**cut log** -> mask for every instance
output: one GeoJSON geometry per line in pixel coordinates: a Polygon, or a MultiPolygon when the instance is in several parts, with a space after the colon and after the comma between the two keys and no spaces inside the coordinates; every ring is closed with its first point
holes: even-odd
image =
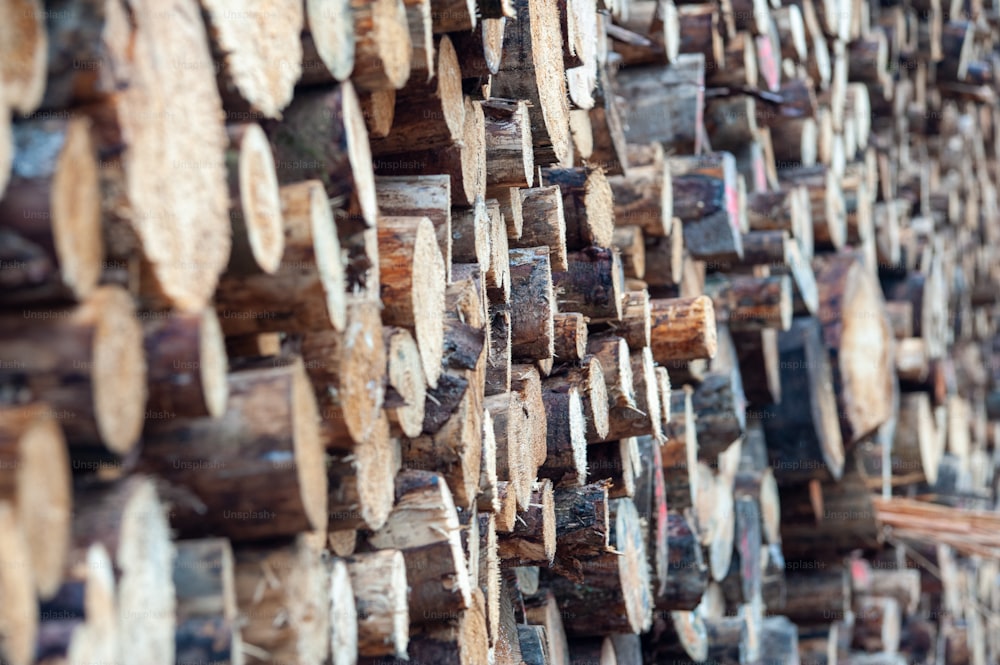
{"type": "Polygon", "coordinates": [[[445,267],[434,233],[433,224],[425,217],[384,217],[379,220],[379,253],[383,322],[390,325],[399,325],[412,331],[419,349],[426,380],[430,387],[436,387],[441,373],[441,360],[443,345],[443,329],[441,325],[444,307],[445,267]]]}
{"type": "Polygon", "coordinates": [[[572,149],[569,127],[568,91],[565,77],[554,73],[563,71],[562,38],[557,4],[534,0],[514,0],[513,5],[519,20],[506,22],[501,63],[498,72],[492,79],[492,96],[511,99],[523,99],[529,102],[529,112],[534,150],[534,162],[540,165],[553,164],[570,165],[572,149]]]}
{"type": "Polygon", "coordinates": [[[453,259],[453,216],[451,206],[451,184],[448,176],[380,176],[376,178],[376,192],[380,214],[389,217],[426,217],[433,223],[435,236],[446,271],[446,281],[451,282],[451,266],[453,259]]]}
{"type": "Polygon", "coordinates": [[[84,118],[68,116],[64,119],[32,120],[14,124],[11,140],[13,150],[12,163],[4,160],[0,180],[6,181],[9,170],[11,177],[0,201],[0,234],[4,247],[4,260],[0,268],[0,281],[4,288],[0,301],[7,305],[51,301],[84,299],[97,287],[106,255],[101,233],[100,196],[95,148],[90,135],[91,122],[84,118]]]}
{"type": "Polygon", "coordinates": [[[427,391],[419,351],[410,332],[402,328],[387,326],[384,330],[383,337],[386,356],[388,360],[385,406],[389,419],[397,425],[407,437],[418,437],[423,427],[427,391]]]}
{"type": "Polygon", "coordinates": [[[567,247],[566,238],[567,234],[562,195],[557,185],[520,190],[522,212],[525,222],[520,237],[509,241],[511,247],[527,248],[541,246],[547,247],[550,255],[550,262],[554,271],[566,271],[568,267],[566,251],[567,247]]]}
{"type": "MultiPolygon", "coordinates": [[[[59,588],[69,547],[73,500],[72,496],[69,458],[63,433],[52,410],[42,403],[0,408],[0,489],[0,502],[4,502],[4,521],[9,523],[11,553],[26,546],[27,556],[23,562],[29,564],[28,574],[15,567],[16,573],[35,585],[35,592],[44,599],[52,596],[59,588]]],[[[8,624],[4,621],[4,640],[20,640],[7,632],[8,624]]],[[[22,602],[17,593],[11,594],[13,610],[22,602]]],[[[16,647],[6,655],[12,659],[20,659],[16,647]]],[[[5,580],[0,586],[4,588],[11,580],[5,580]]]]}
{"type": "Polygon", "coordinates": [[[567,363],[579,362],[585,356],[588,336],[585,316],[576,312],[567,313],[553,313],[554,336],[553,357],[560,362],[567,363]]]}
{"type": "Polygon", "coordinates": [[[409,610],[407,598],[407,575],[403,554],[397,550],[388,549],[351,556],[346,560],[358,616],[358,654],[362,656],[386,656],[403,657],[406,653],[409,640],[409,610]]]}
{"type": "Polygon", "coordinates": [[[595,356],[588,356],[582,359],[578,367],[569,366],[546,378],[544,387],[545,391],[566,392],[575,387],[579,392],[582,402],[588,436],[595,435],[602,438],[606,436],[609,426],[608,414],[609,406],[608,386],[605,377],[601,360],[595,356]]]}
{"type": "Polygon", "coordinates": [[[786,581],[786,601],[781,613],[801,624],[831,623],[844,620],[851,610],[852,600],[849,574],[842,565],[827,566],[822,562],[811,560],[787,562],[786,581]]]}
{"type": "Polygon", "coordinates": [[[824,342],[827,346],[840,415],[841,429],[845,445],[851,445],[873,431],[890,416],[892,390],[890,381],[894,364],[892,349],[893,338],[884,309],[884,301],[878,285],[853,254],[844,253],[820,262],[816,276],[820,299],[820,305],[817,317],[822,326],[824,342]]]}
{"type": "Polygon", "coordinates": [[[259,113],[268,118],[280,117],[280,111],[292,100],[295,83],[301,76],[302,48],[300,36],[304,26],[304,7],[298,4],[283,12],[275,12],[263,1],[247,4],[222,0],[200,0],[211,40],[213,60],[224,64],[218,73],[219,87],[225,107],[230,111],[259,113]]]}
{"type": "Polygon", "coordinates": [[[929,485],[934,485],[937,480],[939,464],[944,451],[939,445],[944,440],[937,436],[937,430],[929,394],[922,392],[902,392],[899,397],[899,405],[892,447],[891,474],[905,477],[908,481],[916,476],[922,477],[929,485]]]}
{"type": "Polygon", "coordinates": [[[41,103],[46,85],[47,52],[49,43],[45,25],[46,17],[42,4],[36,0],[16,0],[3,8],[2,21],[4,28],[0,35],[4,65],[0,70],[0,84],[11,109],[23,115],[28,115],[37,109],[41,103]]]}
{"type": "Polygon", "coordinates": [[[686,53],[681,55],[667,67],[660,66],[628,68],[618,73],[616,80],[617,92],[627,100],[627,108],[625,137],[629,143],[644,144],[657,142],[679,154],[699,154],[702,147],[703,117],[706,59],[702,53],[686,53]]]}
{"type": "Polygon", "coordinates": [[[355,37],[355,60],[351,78],[352,82],[362,90],[375,91],[391,88],[402,88],[410,76],[412,49],[409,27],[405,6],[402,0],[351,0],[355,37]]]}
{"type": "Polygon", "coordinates": [[[754,277],[741,275],[725,279],[712,279],[706,285],[706,292],[712,297],[719,320],[725,322],[733,332],[744,332],[773,327],[784,331],[790,327],[793,313],[792,284],[789,276],[754,277]]]}
{"type": "Polygon", "coordinates": [[[609,483],[609,498],[630,498],[634,495],[638,461],[638,449],[637,444],[633,438],[587,445],[587,483],[604,481],[609,483]]]}
{"type": "Polygon", "coordinates": [[[571,252],[567,256],[568,272],[554,271],[552,276],[560,309],[578,312],[591,318],[619,320],[621,315],[623,283],[624,278],[619,254],[613,249],[597,247],[590,247],[581,251],[571,252]]]}
{"type": "Polygon", "coordinates": [[[272,145],[279,182],[284,185],[314,178],[322,182],[328,196],[351,216],[362,220],[362,226],[374,226],[378,214],[371,153],[364,118],[355,90],[349,81],[331,89],[316,89],[300,92],[282,113],[282,122],[271,124],[266,128],[272,145]]]}
{"type": "MultiPolygon", "coordinates": [[[[652,353],[649,347],[644,347],[630,355],[629,362],[631,369],[634,405],[623,405],[617,402],[609,409],[609,431],[606,439],[621,439],[649,435],[659,442],[665,438],[662,429],[661,403],[657,378],[652,353]]],[[[592,443],[596,441],[596,437],[589,437],[588,441],[592,443]]]]}
{"type": "Polygon", "coordinates": [[[349,0],[335,0],[332,4],[326,0],[305,0],[305,29],[302,36],[302,47],[303,55],[301,84],[324,83],[330,80],[343,81],[349,77],[355,63],[355,37],[353,19],[349,0]]]}
{"type": "Polygon", "coordinates": [[[526,566],[551,566],[556,550],[557,524],[551,480],[546,479],[533,484],[530,500],[525,510],[519,511],[513,530],[508,533],[498,534],[498,553],[504,567],[526,566]]]}
{"type": "Polygon", "coordinates": [[[321,528],[326,522],[327,481],[322,462],[323,446],[318,429],[318,409],[301,359],[279,361],[265,360],[229,375],[229,403],[221,418],[178,419],[150,422],[145,434],[140,468],[161,478],[164,496],[173,501],[172,526],[185,534],[217,533],[239,541],[289,535],[310,529],[321,528]]]}
{"type": "Polygon", "coordinates": [[[738,176],[735,159],[731,153],[717,152],[695,157],[670,157],[669,164],[672,176],[674,215],[682,219],[685,246],[694,257],[706,260],[739,260],[743,254],[741,230],[745,223],[737,181],[738,176]]]}
{"type": "Polygon", "coordinates": [[[763,424],[775,476],[779,483],[803,482],[815,478],[840,478],[844,467],[844,443],[839,426],[837,405],[832,383],[832,376],[826,350],[821,339],[821,326],[815,318],[794,319],[790,329],[778,334],[779,368],[782,394],[780,406],[772,405],[764,407],[763,424]]]}
{"type": "Polygon", "coordinates": [[[387,418],[380,418],[370,439],[349,452],[331,451],[328,460],[327,471],[329,490],[327,509],[329,520],[328,527],[330,531],[364,528],[379,529],[384,523],[393,505],[392,480],[401,467],[401,443],[391,433],[387,418]]]}
{"type": "Polygon", "coordinates": [[[177,597],[175,647],[177,663],[192,664],[200,658],[216,658],[226,661],[239,660],[242,647],[240,627],[238,623],[233,550],[228,540],[220,538],[195,539],[177,543],[177,555],[173,563],[173,581],[177,597]]]}
{"type": "MultiPolygon", "coordinates": [[[[607,390],[609,410],[618,407],[628,409],[636,408],[634,376],[627,343],[620,337],[609,334],[590,336],[588,343],[588,354],[594,356],[600,363],[607,390]]],[[[605,441],[609,438],[605,434],[605,441]]]]}
{"type": "Polygon", "coordinates": [[[545,575],[545,582],[561,600],[567,634],[575,636],[615,633],[639,633],[648,628],[651,622],[652,600],[638,513],[630,499],[612,501],[609,507],[611,524],[610,545],[616,550],[582,563],[583,582],[578,584],[558,575],[545,575]]]}
{"type": "Polygon", "coordinates": [[[132,300],[121,288],[104,286],[95,290],[86,300],[75,307],[63,310],[10,312],[0,317],[0,377],[9,382],[24,385],[34,398],[47,402],[53,409],[71,447],[91,448],[104,447],[114,453],[123,455],[131,451],[138,440],[145,416],[146,387],[146,368],[142,345],[142,330],[136,318],[132,300]]]}
{"type": "Polygon", "coordinates": [[[336,227],[329,202],[319,180],[309,180],[296,184],[283,186],[280,191],[285,240],[280,264],[274,274],[259,273],[253,275],[229,273],[221,280],[216,295],[216,306],[224,332],[231,335],[267,332],[342,329],[345,322],[347,284],[336,227]]]}
{"type": "Polygon", "coordinates": [[[543,382],[543,398],[547,423],[546,438],[547,452],[545,462],[539,470],[539,477],[549,479],[558,486],[582,485],[587,477],[586,434],[587,427],[582,399],[579,390],[574,386],[563,392],[545,390],[547,382],[543,382]]]}
{"type": "Polygon", "coordinates": [[[896,599],[892,597],[862,595],[855,602],[852,646],[871,652],[896,653],[899,647],[902,620],[900,607],[896,599]]]}
{"type": "Polygon", "coordinates": [[[161,317],[151,317],[145,320],[143,328],[147,367],[148,394],[147,411],[154,413],[168,413],[175,417],[219,417],[224,413],[228,396],[226,351],[218,318],[214,310],[206,309],[196,313],[171,312],[161,317]]]}
{"type": "MultiPolygon", "coordinates": [[[[654,156],[646,163],[638,164],[630,164],[628,176],[615,175],[607,178],[612,190],[614,202],[614,225],[632,225],[641,227],[645,235],[661,237],[670,235],[673,215],[673,197],[672,180],[659,144],[652,144],[654,156]]],[[[634,157],[630,161],[636,161],[634,157]]]]}
{"type": "Polygon", "coordinates": [[[487,171],[487,184],[488,188],[511,187],[532,187],[534,179],[534,157],[530,117],[527,101],[495,99],[482,102],[485,120],[487,171]]]}
{"type": "Polygon", "coordinates": [[[347,322],[343,331],[309,332],[301,338],[300,349],[319,409],[321,441],[326,449],[348,451],[370,440],[382,416],[385,392],[386,353],[378,307],[371,303],[356,303],[348,307],[347,322]]]}
{"type": "Polygon", "coordinates": [[[727,371],[714,371],[707,373],[704,379],[695,389],[692,395],[692,407],[696,414],[696,427],[700,458],[714,465],[718,456],[723,453],[735,442],[743,436],[746,428],[746,408],[741,377],[738,369],[727,371]]]}
{"type": "Polygon", "coordinates": [[[651,326],[651,347],[655,361],[661,363],[699,359],[709,359],[715,356],[717,343],[714,308],[711,299],[706,296],[699,296],[694,298],[654,299],[650,301],[652,321],[651,326]]]}
{"type": "Polygon", "coordinates": [[[612,236],[615,224],[613,196],[608,179],[600,168],[577,167],[570,169],[554,168],[542,169],[541,174],[544,183],[558,187],[562,197],[562,207],[565,220],[565,244],[569,250],[579,250],[590,246],[609,247],[612,243],[612,236]]]}

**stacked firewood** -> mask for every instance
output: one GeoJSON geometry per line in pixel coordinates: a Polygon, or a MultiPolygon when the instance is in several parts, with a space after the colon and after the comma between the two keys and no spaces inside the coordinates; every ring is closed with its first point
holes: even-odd
{"type": "Polygon", "coordinates": [[[7,663],[213,663],[553,665],[669,663],[991,663],[1000,661],[1000,542],[995,535],[1000,436],[999,104],[1000,8],[978,2],[813,0],[558,0],[6,0],[0,7],[0,661],[7,663]]]}

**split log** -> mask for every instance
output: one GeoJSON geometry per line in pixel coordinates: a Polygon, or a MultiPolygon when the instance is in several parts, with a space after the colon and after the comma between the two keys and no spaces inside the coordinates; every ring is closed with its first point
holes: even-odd
{"type": "Polygon", "coordinates": [[[890,415],[893,390],[890,381],[894,364],[892,349],[892,335],[884,310],[884,301],[878,285],[853,254],[844,253],[820,262],[816,276],[820,299],[820,305],[817,317],[822,326],[823,338],[830,355],[830,362],[840,415],[841,429],[845,445],[853,444],[882,424],[890,415]]]}
{"type": "Polygon", "coordinates": [[[154,413],[169,413],[176,417],[219,417],[224,413],[228,396],[226,373],[228,365],[221,327],[214,309],[206,309],[195,313],[173,312],[146,319],[143,326],[145,354],[147,361],[147,410],[154,413]]]}
{"type": "Polygon", "coordinates": [[[229,399],[225,413],[219,418],[179,419],[151,422],[146,430],[139,468],[161,478],[164,496],[173,501],[172,526],[182,533],[200,535],[209,532],[243,540],[290,535],[309,529],[321,528],[326,522],[327,481],[322,460],[323,446],[318,429],[318,409],[301,359],[289,360],[264,360],[229,374],[229,399]]]}
{"type": "Polygon", "coordinates": [[[267,332],[342,329],[345,322],[347,284],[336,227],[329,202],[319,180],[310,180],[295,184],[283,186],[280,191],[285,239],[281,261],[275,273],[241,274],[227,273],[220,282],[216,295],[216,306],[224,332],[233,335],[267,332]]]}
{"type": "Polygon", "coordinates": [[[613,197],[611,186],[602,169],[578,167],[573,169],[553,168],[543,168],[540,174],[544,183],[558,187],[562,197],[562,207],[565,220],[565,244],[569,250],[580,250],[589,246],[608,247],[612,245],[612,236],[615,224],[613,197]]]}
{"type": "Polygon", "coordinates": [[[407,598],[407,574],[403,554],[397,550],[389,549],[353,555],[346,560],[358,616],[357,636],[358,640],[358,655],[363,656],[386,656],[403,657],[406,653],[409,640],[409,610],[407,598]]]}
{"type": "Polygon", "coordinates": [[[279,117],[281,111],[292,99],[295,84],[301,75],[302,47],[300,36],[304,26],[304,6],[296,5],[283,12],[274,12],[264,3],[254,3],[247,6],[242,3],[230,3],[223,0],[200,0],[211,41],[213,60],[223,63],[218,75],[218,83],[225,107],[230,111],[259,113],[268,118],[279,117]]]}
{"type": "Polygon", "coordinates": [[[764,406],[763,425],[776,479],[781,483],[803,482],[815,478],[840,478],[844,467],[844,443],[839,426],[837,404],[832,385],[832,375],[826,349],[821,338],[821,326],[815,318],[794,319],[790,329],[778,334],[779,367],[782,396],[781,405],[764,406]]]}
{"type": "Polygon", "coordinates": [[[348,451],[370,440],[382,416],[385,393],[386,352],[378,306],[372,303],[359,303],[349,306],[344,331],[309,332],[302,337],[299,346],[319,409],[321,442],[326,449],[348,451]]]}
{"type": "Polygon", "coordinates": [[[501,63],[498,72],[492,79],[492,96],[511,99],[523,99],[529,102],[529,112],[534,150],[534,162],[540,165],[555,163],[568,165],[571,160],[572,147],[569,132],[569,109],[566,79],[562,76],[552,76],[552,72],[563,72],[562,39],[557,5],[539,0],[514,0],[513,5],[519,20],[506,22],[501,63]]]}
{"type": "Polygon", "coordinates": [[[97,286],[106,254],[101,234],[100,196],[95,148],[90,135],[91,123],[83,117],[62,119],[31,120],[14,124],[11,138],[13,150],[12,161],[0,165],[5,182],[9,171],[11,175],[5,194],[0,187],[0,233],[4,246],[0,280],[4,287],[0,302],[10,305],[64,300],[83,301],[97,286]]]}
{"type": "Polygon", "coordinates": [[[323,183],[327,196],[354,218],[360,218],[364,227],[374,226],[378,214],[371,153],[364,118],[355,90],[350,82],[345,82],[334,88],[300,91],[283,112],[281,123],[273,123],[266,128],[272,145],[279,182],[283,184],[297,183],[309,179],[316,179],[323,183]]]}
{"type": "Polygon", "coordinates": [[[630,499],[623,499],[611,502],[609,509],[611,523],[610,546],[617,550],[581,563],[583,582],[578,584],[558,575],[545,575],[545,582],[561,601],[567,633],[574,636],[615,633],[638,633],[648,628],[651,622],[652,601],[638,513],[630,499]]]}
{"type": "Polygon", "coordinates": [[[136,317],[131,298],[120,287],[104,286],[97,289],[84,301],[71,309],[10,313],[0,316],[0,377],[14,385],[23,384],[34,398],[47,402],[52,408],[70,446],[85,448],[104,447],[113,453],[124,455],[137,443],[145,416],[146,388],[146,368],[142,345],[142,330],[136,317]]]}
{"type": "Polygon", "coordinates": [[[592,318],[617,320],[621,318],[621,303],[623,275],[619,254],[611,248],[590,247],[580,251],[570,252],[567,257],[568,270],[564,272],[554,271],[552,277],[560,309],[577,312],[592,318]]]}
{"type": "Polygon", "coordinates": [[[694,298],[654,299],[650,301],[652,319],[651,326],[651,344],[654,360],[661,363],[713,358],[716,352],[717,343],[714,308],[711,299],[706,296],[699,296],[694,298]]]}
{"type": "MultiPolygon", "coordinates": [[[[10,528],[10,552],[26,546],[27,556],[21,563],[29,564],[27,574],[15,566],[11,569],[35,585],[35,592],[44,599],[52,596],[59,589],[70,541],[73,497],[71,485],[70,462],[63,433],[52,410],[43,404],[0,407],[0,487],[0,501],[6,505],[4,518],[10,528]]],[[[7,633],[11,625],[4,621],[4,638],[16,642],[19,638],[7,633]]],[[[12,610],[25,599],[12,592],[12,610]]],[[[17,646],[7,655],[12,659],[20,659],[17,646]]],[[[0,583],[4,589],[10,579],[0,583]]]]}
{"type": "Polygon", "coordinates": [[[443,329],[441,323],[444,308],[445,270],[443,259],[436,240],[432,223],[425,217],[382,217],[378,224],[381,297],[383,304],[383,322],[389,325],[398,325],[411,331],[419,348],[425,377],[430,388],[436,387],[441,373],[441,359],[443,347],[443,329]]]}

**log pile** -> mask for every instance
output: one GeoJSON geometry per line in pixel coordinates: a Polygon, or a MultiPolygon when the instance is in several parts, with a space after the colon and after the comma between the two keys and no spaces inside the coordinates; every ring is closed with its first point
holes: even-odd
{"type": "Polygon", "coordinates": [[[1000,8],[991,3],[686,0],[249,0],[11,0],[0,6],[0,531],[0,661],[7,663],[551,665],[671,663],[970,664],[1000,663],[998,497],[1000,470],[1000,76],[1000,8]]]}

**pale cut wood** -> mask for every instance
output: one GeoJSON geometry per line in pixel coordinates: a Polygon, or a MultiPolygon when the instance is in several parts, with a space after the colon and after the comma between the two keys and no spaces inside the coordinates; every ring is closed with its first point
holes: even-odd
{"type": "Polygon", "coordinates": [[[354,66],[355,54],[355,41],[354,24],[349,0],[306,0],[304,30],[302,37],[302,47],[303,55],[301,84],[306,84],[326,82],[330,80],[342,81],[348,78],[354,66]]]}
{"type": "Polygon", "coordinates": [[[0,201],[0,237],[3,241],[5,260],[0,268],[4,289],[0,302],[7,304],[30,304],[38,301],[71,299],[77,301],[84,299],[97,287],[105,256],[101,227],[98,168],[90,121],[83,117],[68,117],[25,121],[14,124],[8,145],[12,150],[0,158],[0,180],[7,182],[7,189],[0,201]]]}
{"type": "Polygon", "coordinates": [[[101,286],[83,302],[73,308],[47,311],[8,312],[0,318],[0,378],[22,382],[33,397],[48,403],[56,413],[70,446],[85,448],[103,447],[115,454],[127,454],[137,443],[143,425],[146,396],[146,367],[142,344],[142,329],[137,319],[132,300],[124,290],[114,286],[101,286]]]}
{"type": "Polygon", "coordinates": [[[547,382],[543,382],[543,400],[545,407],[547,429],[546,434],[547,453],[544,463],[538,471],[539,477],[550,479],[558,486],[580,484],[585,481],[587,472],[586,465],[587,427],[582,399],[578,388],[574,386],[565,391],[547,391],[547,382]]]}
{"type": "Polygon", "coordinates": [[[43,403],[0,408],[0,466],[4,471],[0,476],[0,501],[10,507],[11,519],[16,522],[10,534],[11,540],[23,540],[28,552],[29,574],[23,575],[35,585],[36,593],[43,598],[51,597],[60,586],[69,543],[73,499],[71,489],[70,462],[63,433],[52,410],[43,403]]]}
{"type": "Polygon", "coordinates": [[[355,43],[355,61],[351,79],[360,89],[374,91],[390,88],[401,89],[410,76],[412,49],[408,20],[403,0],[350,0],[354,21],[355,43]]]}
{"type": "Polygon", "coordinates": [[[410,332],[403,328],[386,326],[383,333],[386,356],[388,362],[385,407],[390,420],[398,425],[406,436],[415,437],[421,433],[423,424],[426,399],[426,386],[418,348],[410,332]]]}
{"type": "Polygon", "coordinates": [[[301,75],[302,49],[300,34],[304,26],[304,6],[298,3],[278,11],[263,0],[246,3],[229,0],[200,0],[211,39],[213,58],[225,64],[219,73],[219,87],[225,106],[231,110],[257,112],[269,118],[277,117],[292,98],[295,83],[301,75]]]}
{"type": "Polygon", "coordinates": [[[0,555],[5,563],[0,569],[0,587],[5,599],[0,617],[0,654],[12,664],[26,665],[34,661],[38,624],[39,609],[36,594],[36,584],[32,577],[32,554],[14,508],[4,501],[0,506],[0,522],[6,537],[0,541],[0,555]]]}
{"type": "Polygon", "coordinates": [[[568,249],[574,250],[592,246],[606,247],[611,246],[615,222],[612,190],[603,169],[578,167],[572,169],[554,168],[542,169],[541,174],[542,179],[546,184],[558,186],[563,199],[563,209],[565,220],[565,243],[568,249]]]}
{"type": "Polygon", "coordinates": [[[420,352],[425,377],[430,388],[436,387],[441,373],[441,358],[443,351],[443,329],[441,324],[444,309],[445,269],[443,259],[435,237],[433,224],[425,217],[382,217],[379,221],[379,255],[384,324],[403,326],[412,331],[420,352]]]}
{"type": "MultiPolygon", "coordinates": [[[[427,175],[423,176],[378,176],[375,181],[377,200],[381,215],[399,217],[427,217],[433,225],[436,239],[445,268],[447,282],[451,281],[451,266],[453,259],[453,227],[451,203],[451,183],[448,175],[427,175]]],[[[477,205],[481,205],[481,200],[477,200],[477,205]]],[[[488,264],[482,267],[488,268],[488,264]]]]}
{"type": "Polygon", "coordinates": [[[301,359],[275,361],[262,361],[229,375],[229,399],[225,413],[220,418],[174,419],[150,422],[147,427],[140,467],[163,480],[163,493],[173,501],[172,525],[183,533],[199,533],[207,526],[238,541],[294,534],[307,529],[320,528],[326,523],[327,478],[322,465],[323,445],[318,428],[318,408],[301,359]],[[203,441],[213,441],[212,457],[206,460],[203,441]]]}
{"type": "Polygon", "coordinates": [[[482,102],[486,125],[486,157],[488,161],[487,180],[487,187],[531,187],[534,180],[534,162],[533,143],[528,104],[522,100],[506,100],[493,98],[482,102]]]}
{"type": "Polygon", "coordinates": [[[392,481],[402,465],[401,442],[393,435],[386,417],[378,419],[374,432],[367,442],[358,445],[350,452],[331,451],[328,458],[327,472],[329,491],[327,505],[330,531],[365,528],[378,529],[384,524],[393,505],[392,481]]]}
{"type": "Polygon", "coordinates": [[[567,233],[563,195],[558,185],[547,186],[520,190],[522,216],[525,221],[520,236],[509,241],[510,246],[523,248],[544,246],[548,248],[552,270],[564,272],[568,269],[567,248],[567,233]]]}
{"type": "Polygon", "coordinates": [[[378,551],[358,554],[346,559],[358,614],[358,653],[362,656],[390,656],[401,657],[406,654],[409,638],[409,616],[406,569],[403,555],[399,550],[387,549],[378,551]]]}
{"type": "Polygon", "coordinates": [[[41,105],[46,83],[47,52],[49,43],[45,26],[46,18],[42,3],[35,0],[16,0],[5,5],[1,15],[3,28],[0,32],[0,59],[4,63],[0,70],[0,86],[5,92],[9,108],[23,115],[29,115],[41,105]]]}
{"type": "Polygon", "coordinates": [[[220,283],[216,296],[216,306],[223,329],[228,335],[267,332],[342,329],[345,323],[347,285],[340,244],[330,205],[321,183],[314,179],[298,183],[281,187],[280,192],[285,240],[281,262],[274,274],[259,273],[254,275],[227,274],[220,283]]]}

